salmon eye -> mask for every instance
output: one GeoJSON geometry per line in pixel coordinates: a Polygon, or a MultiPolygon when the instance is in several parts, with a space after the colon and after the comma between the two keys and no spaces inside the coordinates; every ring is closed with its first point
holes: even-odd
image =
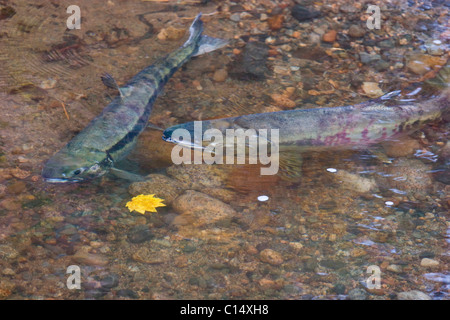
{"type": "Polygon", "coordinates": [[[73,170],[73,175],[77,175],[81,174],[83,170],[82,169],[78,169],[74,171],[73,170]]]}

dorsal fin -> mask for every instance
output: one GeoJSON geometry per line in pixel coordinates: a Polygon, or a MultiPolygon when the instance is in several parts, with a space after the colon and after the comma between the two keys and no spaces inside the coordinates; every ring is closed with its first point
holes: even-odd
{"type": "Polygon", "coordinates": [[[122,99],[126,96],[128,95],[127,92],[129,89],[130,88],[122,87],[124,88],[119,87],[116,81],[110,74],[106,73],[101,76],[102,83],[109,88],[110,88],[114,89],[118,91],[122,99]]]}

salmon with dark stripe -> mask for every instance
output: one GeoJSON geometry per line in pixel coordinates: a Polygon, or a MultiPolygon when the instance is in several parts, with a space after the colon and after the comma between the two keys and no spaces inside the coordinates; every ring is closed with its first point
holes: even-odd
{"type": "MultiPolygon", "coordinates": [[[[120,95],[116,98],[103,110],[101,114],[91,121],[86,128],[77,135],[45,164],[42,174],[45,181],[54,183],[77,182],[102,176],[111,170],[115,163],[126,157],[134,147],[137,139],[147,125],[156,98],[166,83],[177,70],[192,57],[198,55],[218,49],[226,45],[227,41],[202,35],[203,25],[200,13],[191,25],[189,38],[181,47],[154,64],[144,69],[131,79],[125,86],[118,88],[120,95]]],[[[116,82],[111,78],[105,77],[104,81],[108,85],[116,82]]]]}

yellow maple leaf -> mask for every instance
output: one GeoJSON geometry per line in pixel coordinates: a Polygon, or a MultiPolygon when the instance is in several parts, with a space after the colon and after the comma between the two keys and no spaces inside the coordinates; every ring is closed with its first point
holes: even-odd
{"type": "Polygon", "coordinates": [[[133,210],[138,212],[144,215],[146,211],[153,212],[157,212],[156,208],[165,206],[167,206],[161,202],[165,200],[164,199],[156,198],[154,194],[148,195],[144,195],[142,194],[135,197],[133,197],[131,201],[127,202],[126,206],[126,208],[127,206],[131,213],[133,210]]]}

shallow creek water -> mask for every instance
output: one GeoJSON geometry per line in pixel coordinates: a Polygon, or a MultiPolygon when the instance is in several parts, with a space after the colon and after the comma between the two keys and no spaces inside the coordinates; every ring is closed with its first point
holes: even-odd
{"type": "Polygon", "coordinates": [[[439,120],[400,140],[364,148],[304,153],[301,178],[293,181],[259,174],[259,165],[173,165],[170,156],[173,145],[161,140],[161,132],[150,128],[141,135],[138,145],[122,168],[151,177],[145,186],[109,176],[89,182],[74,184],[47,184],[40,175],[44,163],[92,120],[117,94],[103,85],[99,77],[107,71],[122,85],[143,68],[181,45],[186,37],[178,30],[186,30],[198,12],[204,12],[205,34],[231,40],[226,48],[193,59],[174,75],[155,104],[150,122],[162,128],[184,122],[298,108],[331,107],[358,103],[384,93],[413,86],[448,58],[448,8],[441,0],[425,4],[413,1],[371,1],[382,10],[381,30],[371,30],[366,27],[368,1],[355,4],[351,1],[301,2],[315,17],[300,21],[292,15],[296,1],[117,1],[76,1],[81,10],[81,29],[66,29],[67,8],[73,1],[0,1],[0,298],[9,299],[390,299],[415,298],[448,299],[450,278],[449,261],[450,223],[448,123],[439,120]],[[144,189],[166,200],[167,206],[158,208],[156,213],[129,212],[125,204],[144,189]],[[81,268],[81,289],[67,288],[67,268],[73,264],[81,268]],[[368,286],[370,265],[380,269],[379,287],[368,286]],[[263,53],[247,66],[251,42],[256,42],[263,53]]]}

